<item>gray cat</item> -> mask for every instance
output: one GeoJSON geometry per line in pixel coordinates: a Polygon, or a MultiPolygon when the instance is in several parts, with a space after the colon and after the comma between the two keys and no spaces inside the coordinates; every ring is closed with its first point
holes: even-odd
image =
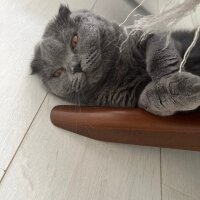
{"type": "Polygon", "coordinates": [[[200,77],[198,76],[200,71],[200,47],[200,40],[196,46],[186,64],[185,72],[178,72],[182,58],[193,37],[194,32],[179,32],[173,33],[169,43],[166,47],[166,34],[150,34],[145,40],[141,40],[141,31],[129,37],[128,41],[122,46],[122,51],[120,51],[120,47],[127,37],[126,32],[117,23],[111,22],[100,16],[96,15],[89,11],[85,10],[71,12],[68,7],[61,5],[58,14],[47,26],[41,41],[35,48],[35,54],[31,64],[32,74],[37,73],[48,91],[69,101],[77,104],[84,105],[123,107],[140,107],[152,113],[163,116],[172,115],[179,111],[186,111],[193,110],[200,106],[200,77]]]}

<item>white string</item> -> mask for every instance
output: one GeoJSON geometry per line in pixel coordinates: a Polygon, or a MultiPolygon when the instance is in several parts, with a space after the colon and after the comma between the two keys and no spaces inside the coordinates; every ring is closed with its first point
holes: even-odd
{"type": "Polygon", "coordinates": [[[136,7],[132,10],[126,18],[119,26],[121,26],[126,23],[126,22],[132,13],[136,11],[141,5],[142,7],[142,4],[147,0],[142,0],[142,2],[136,7]]]}
{"type": "Polygon", "coordinates": [[[172,7],[171,4],[175,4],[174,0],[168,0],[165,4],[164,2],[164,6],[161,7],[160,12],[160,13],[165,12],[165,11],[170,9],[172,7]]]}
{"type": "Polygon", "coordinates": [[[150,15],[144,17],[134,22],[133,29],[140,29],[144,31],[144,34],[155,33],[165,32],[166,31],[171,30],[171,29],[179,20],[188,15],[189,12],[193,10],[200,4],[200,0],[193,0],[187,1],[189,0],[184,0],[184,2],[180,4],[178,4],[171,8],[165,11],[158,14],[150,15]]]}
{"type": "Polygon", "coordinates": [[[197,26],[199,27],[197,29],[194,36],[193,41],[190,46],[189,46],[187,50],[188,50],[188,53],[186,50],[186,52],[183,59],[182,64],[181,62],[179,71],[180,73],[183,69],[184,70],[185,63],[186,63],[189,56],[189,55],[197,42],[198,39],[200,35],[200,25],[198,23],[197,13],[195,9],[195,12],[191,12],[191,17],[194,28],[197,26]],[[194,19],[195,17],[195,21],[194,19]],[[187,56],[186,54],[187,53],[187,56]]]}
{"type": "Polygon", "coordinates": [[[179,73],[180,72],[182,72],[184,68],[185,64],[186,63],[189,56],[192,50],[196,44],[200,34],[200,26],[199,26],[196,31],[195,34],[194,38],[191,44],[188,48],[184,55],[184,57],[180,65],[179,73]]]}

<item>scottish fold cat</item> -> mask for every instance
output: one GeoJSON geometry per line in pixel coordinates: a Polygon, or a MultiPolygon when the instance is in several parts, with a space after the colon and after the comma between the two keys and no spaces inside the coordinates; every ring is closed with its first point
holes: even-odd
{"type": "Polygon", "coordinates": [[[141,40],[141,31],[139,31],[129,37],[122,47],[122,43],[127,39],[127,34],[124,29],[117,24],[86,10],[82,10],[71,12],[68,7],[61,5],[58,14],[54,19],[50,21],[45,30],[41,40],[36,46],[34,56],[31,65],[32,73],[38,75],[48,91],[71,102],[81,105],[127,107],[135,108],[139,107],[157,115],[164,116],[172,115],[176,112],[194,110],[200,106],[200,41],[198,41],[189,58],[186,64],[184,72],[178,72],[184,54],[193,39],[194,31],[179,31],[172,34],[169,44],[166,47],[166,34],[150,34],[143,40],[141,40]]]}

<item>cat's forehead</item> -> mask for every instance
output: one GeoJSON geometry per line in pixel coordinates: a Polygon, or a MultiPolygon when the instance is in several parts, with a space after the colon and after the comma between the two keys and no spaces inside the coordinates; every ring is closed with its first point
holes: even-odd
{"type": "Polygon", "coordinates": [[[58,57],[61,53],[62,55],[62,53],[64,49],[64,44],[63,44],[57,40],[53,38],[49,37],[50,38],[43,39],[40,44],[40,46],[42,57],[53,56],[58,57]]]}
{"type": "Polygon", "coordinates": [[[80,10],[71,12],[67,18],[65,15],[65,18],[59,15],[49,23],[46,27],[43,37],[44,38],[52,36],[56,37],[57,39],[63,35],[61,35],[64,31],[65,35],[67,33],[69,34],[75,30],[73,29],[81,29],[81,27],[84,27],[88,25],[88,24],[92,24],[96,26],[98,26],[97,20],[98,22],[98,16],[87,10],[80,10]]]}
{"type": "Polygon", "coordinates": [[[76,10],[78,11],[74,11],[70,14],[70,18],[83,20],[89,17],[95,17],[95,16],[91,11],[87,10],[76,10]]]}
{"type": "Polygon", "coordinates": [[[71,13],[70,18],[76,23],[91,23],[95,24],[95,23],[99,24],[96,22],[101,21],[102,21],[102,17],[99,16],[95,14],[88,10],[77,10],[79,11],[75,11],[71,13]]]}

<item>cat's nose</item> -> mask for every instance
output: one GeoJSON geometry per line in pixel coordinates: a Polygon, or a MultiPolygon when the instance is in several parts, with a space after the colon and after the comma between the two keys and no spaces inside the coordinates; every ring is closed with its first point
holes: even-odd
{"type": "Polygon", "coordinates": [[[75,64],[71,64],[70,69],[71,67],[71,71],[74,75],[74,73],[81,72],[82,71],[81,66],[81,64],[79,63],[73,63],[75,64]]]}

